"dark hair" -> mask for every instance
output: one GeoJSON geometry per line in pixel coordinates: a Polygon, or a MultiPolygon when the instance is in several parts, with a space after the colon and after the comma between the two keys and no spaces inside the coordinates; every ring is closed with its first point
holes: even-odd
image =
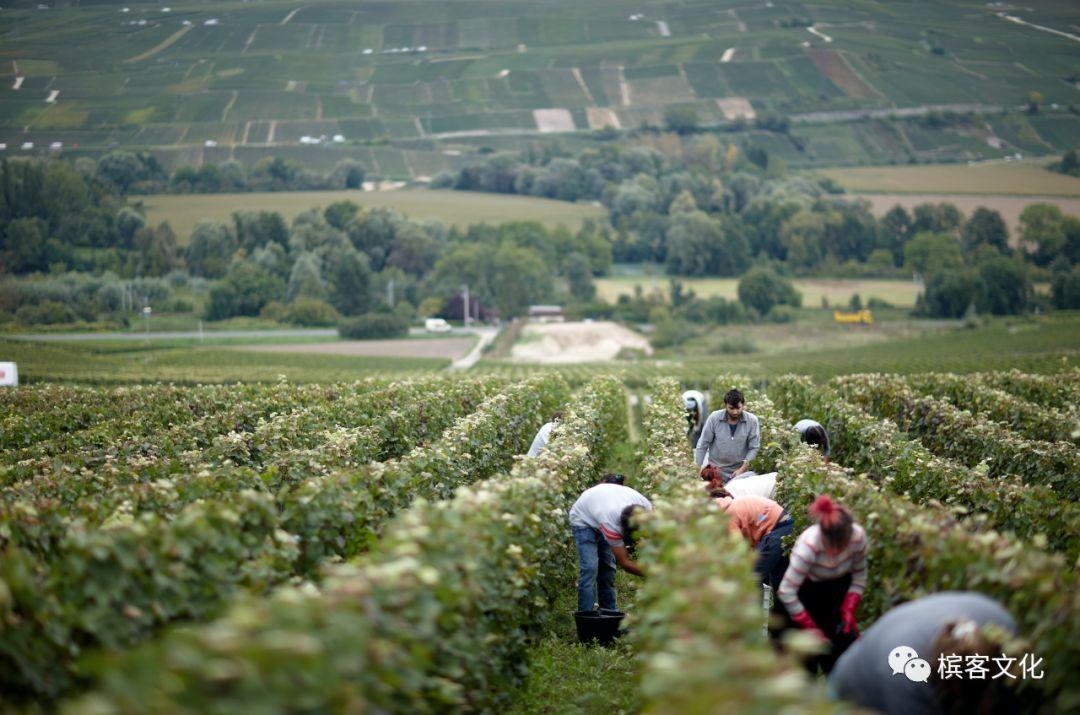
{"type": "Polygon", "coordinates": [[[623,509],[620,515],[620,528],[622,537],[627,549],[632,550],[634,546],[634,534],[638,528],[633,522],[632,517],[637,510],[642,509],[640,505],[633,504],[628,506],[623,509]]]}
{"type": "Polygon", "coordinates": [[[731,389],[725,394],[724,401],[724,405],[739,406],[745,403],[744,395],[737,389],[731,389]]]}
{"type": "Polygon", "coordinates": [[[615,473],[607,473],[601,477],[598,483],[601,484],[607,484],[624,485],[625,479],[623,475],[615,473]]]}
{"type": "MultiPolygon", "coordinates": [[[[958,715],[972,713],[979,715],[1002,715],[1020,710],[1015,694],[1003,679],[949,678],[943,679],[934,677],[932,681],[935,687],[935,698],[942,711],[948,715],[958,715]]],[[[931,668],[937,673],[941,654],[964,656],[983,655],[991,658],[1002,651],[1002,644],[982,630],[973,620],[949,620],[940,629],[931,647],[931,668]]]]}
{"type": "Polygon", "coordinates": [[[827,495],[821,495],[816,498],[809,508],[809,515],[816,520],[819,525],[825,544],[834,549],[840,549],[846,547],[852,539],[854,519],[848,510],[835,502],[827,495]]]}
{"type": "Polygon", "coordinates": [[[717,481],[722,481],[722,475],[718,468],[713,465],[706,465],[700,472],[700,478],[704,481],[708,482],[717,481]]]}
{"type": "Polygon", "coordinates": [[[552,422],[560,420],[563,418],[563,411],[559,410],[552,413],[549,421],[552,422]]]}
{"type": "Polygon", "coordinates": [[[819,425],[813,425],[805,430],[802,436],[802,441],[808,444],[824,449],[828,442],[827,436],[823,427],[819,425]]]}

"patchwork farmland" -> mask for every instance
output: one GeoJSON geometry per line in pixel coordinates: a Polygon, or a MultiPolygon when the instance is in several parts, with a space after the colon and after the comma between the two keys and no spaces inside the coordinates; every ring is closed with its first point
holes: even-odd
{"type": "MultiPolygon", "coordinates": [[[[770,113],[786,116],[802,127],[798,146],[783,139],[769,148],[791,164],[841,164],[1055,153],[1075,143],[1080,123],[1066,108],[1077,102],[1077,41],[1009,20],[1002,8],[974,2],[902,3],[686,1],[641,3],[630,9],[620,2],[459,2],[357,3],[326,0],[308,4],[227,2],[211,6],[183,1],[166,7],[156,3],[16,3],[0,12],[0,139],[7,153],[57,149],[97,154],[119,146],[152,150],[167,166],[237,159],[250,164],[267,155],[293,156],[320,170],[347,156],[361,160],[381,177],[413,178],[460,166],[478,144],[509,136],[516,142],[614,129],[662,126],[669,107],[692,108],[700,124],[730,127],[770,113]],[[891,120],[888,113],[925,113],[936,108],[990,113],[977,129],[947,130],[891,120]],[[1044,113],[1030,117],[1019,113],[1033,91],[1043,96],[1044,113]],[[880,112],[838,132],[834,123],[880,112]]],[[[1066,30],[1077,22],[1073,6],[1060,0],[1040,0],[1017,12],[1038,26],[1066,30]]]]}

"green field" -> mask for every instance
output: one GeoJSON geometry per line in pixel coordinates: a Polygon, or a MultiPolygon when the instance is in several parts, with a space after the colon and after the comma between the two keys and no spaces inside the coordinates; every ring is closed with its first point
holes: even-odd
{"type": "MultiPolygon", "coordinates": [[[[853,294],[858,293],[864,303],[871,298],[877,298],[898,307],[913,307],[920,287],[910,281],[869,279],[794,279],[794,285],[803,295],[803,306],[813,308],[820,307],[823,296],[832,306],[845,307],[853,294]]],[[[659,275],[654,282],[650,277],[617,276],[597,279],[596,283],[598,296],[613,303],[622,294],[633,295],[635,286],[640,286],[646,294],[655,289],[666,295],[669,289],[668,278],[659,275]]],[[[681,278],[684,288],[692,290],[701,298],[720,296],[730,300],[737,299],[738,278],[681,278]]]]}
{"type": "Polygon", "coordinates": [[[117,345],[98,344],[94,346],[17,341],[0,341],[4,357],[19,364],[20,381],[29,383],[47,381],[75,382],[94,384],[141,383],[162,381],[184,384],[247,382],[273,382],[283,379],[297,383],[353,380],[376,375],[403,375],[437,371],[447,367],[450,361],[443,359],[387,357],[350,357],[333,355],[252,352],[219,347],[182,347],[127,344],[117,345]]]}
{"type": "Polygon", "coordinates": [[[202,220],[230,221],[233,213],[239,210],[274,211],[280,213],[288,220],[313,207],[324,207],[334,202],[348,200],[364,207],[384,207],[393,209],[414,220],[435,219],[449,225],[463,227],[476,223],[498,223],[512,221],[538,221],[549,227],[560,225],[575,228],[588,218],[604,221],[607,212],[599,207],[523,196],[442,190],[347,191],[289,192],[195,195],[154,195],[135,198],[145,206],[148,221],[152,224],[167,220],[184,244],[197,223],[202,220]]]}
{"type": "Polygon", "coordinates": [[[959,194],[1080,197],[1080,178],[1049,171],[1043,166],[1043,162],[994,162],[970,166],[961,164],[838,168],[819,170],[819,173],[834,180],[847,190],[854,193],[913,194],[959,194]]]}

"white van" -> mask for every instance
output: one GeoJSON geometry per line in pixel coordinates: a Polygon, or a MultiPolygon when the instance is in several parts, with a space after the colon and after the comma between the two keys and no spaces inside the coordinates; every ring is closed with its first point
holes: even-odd
{"type": "Polygon", "coordinates": [[[445,320],[440,318],[429,318],[425,320],[425,330],[428,332],[438,333],[451,332],[451,325],[445,320]]]}

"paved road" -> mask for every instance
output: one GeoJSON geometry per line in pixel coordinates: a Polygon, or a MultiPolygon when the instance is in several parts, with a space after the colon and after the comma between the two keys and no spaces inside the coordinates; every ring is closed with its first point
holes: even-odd
{"type": "Polygon", "coordinates": [[[481,358],[483,349],[493,341],[498,333],[498,328],[470,328],[468,332],[473,332],[479,335],[480,339],[468,354],[454,361],[450,367],[453,369],[466,369],[472,367],[481,358]]]}
{"type": "MultiPolygon", "coordinates": [[[[203,331],[202,338],[226,338],[233,339],[256,338],[261,340],[267,338],[324,337],[335,337],[339,334],[335,328],[298,328],[288,329],[203,331]]],[[[55,342],[115,340],[122,341],[143,340],[148,336],[142,330],[128,332],[84,332],[37,334],[17,334],[2,336],[20,340],[55,342]]],[[[495,328],[483,327],[455,328],[450,332],[437,335],[441,337],[452,337],[467,334],[479,334],[481,338],[480,345],[485,344],[484,338],[490,331],[489,343],[497,332],[495,328]]],[[[150,331],[149,338],[153,340],[198,339],[201,334],[197,331],[168,331],[156,332],[150,331]]],[[[414,327],[408,330],[411,336],[431,335],[424,328],[414,327]]]]}
{"type": "MultiPolygon", "coordinates": [[[[248,330],[204,331],[201,337],[210,338],[257,338],[328,337],[337,335],[337,330],[333,328],[314,328],[310,329],[248,330]]],[[[125,332],[22,334],[8,336],[15,339],[52,342],[99,340],[144,340],[148,335],[142,331],[125,332]]],[[[200,339],[199,331],[169,331],[157,332],[151,331],[149,335],[150,340],[200,339]]]]}

